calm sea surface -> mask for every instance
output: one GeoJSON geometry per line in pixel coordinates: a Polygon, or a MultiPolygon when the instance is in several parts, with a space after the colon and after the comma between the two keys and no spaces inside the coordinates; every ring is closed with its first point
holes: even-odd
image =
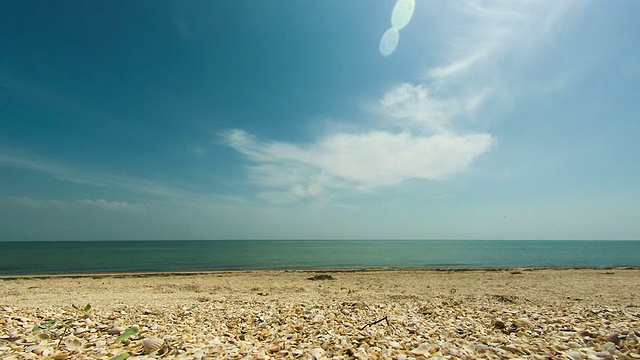
{"type": "Polygon", "coordinates": [[[463,241],[348,240],[326,240],[276,241],[272,240],[240,241],[107,241],[85,242],[0,242],[0,274],[34,274],[100,272],[210,270],[237,269],[388,268],[443,267],[583,267],[640,266],[640,241],[463,241]]]}

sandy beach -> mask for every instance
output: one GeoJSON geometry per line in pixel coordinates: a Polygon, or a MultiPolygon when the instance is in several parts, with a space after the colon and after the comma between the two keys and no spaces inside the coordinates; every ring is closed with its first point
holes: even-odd
{"type": "Polygon", "coordinates": [[[285,358],[314,359],[421,359],[432,358],[465,359],[485,358],[560,359],[640,359],[640,269],[508,269],[446,270],[424,269],[293,271],[228,271],[197,273],[101,274],[51,276],[0,276],[0,359],[125,359],[191,359],[262,359],[285,358]]]}

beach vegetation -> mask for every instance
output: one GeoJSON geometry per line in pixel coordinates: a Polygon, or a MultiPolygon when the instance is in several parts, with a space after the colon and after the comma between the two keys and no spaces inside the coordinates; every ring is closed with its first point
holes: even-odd
{"type": "Polygon", "coordinates": [[[262,292],[258,292],[257,295],[262,296],[267,296],[270,294],[268,293],[262,292]]]}
{"type": "Polygon", "coordinates": [[[87,312],[91,310],[91,305],[89,304],[86,305],[82,308],[79,307],[74,304],[72,304],[72,307],[77,310],[79,311],[81,310],[86,313],[87,312]]]}
{"type": "Polygon", "coordinates": [[[131,327],[127,329],[121,334],[116,338],[115,342],[121,342],[138,333],[139,331],[140,330],[136,327],[131,327]]]}
{"type": "Polygon", "coordinates": [[[130,357],[130,354],[127,352],[120,354],[109,359],[110,360],[124,360],[130,357]]]}
{"type": "Polygon", "coordinates": [[[32,328],[32,332],[35,332],[48,329],[55,324],[55,320],[46,320],[48,321],[43,321],[37,324],[32,328]]]}

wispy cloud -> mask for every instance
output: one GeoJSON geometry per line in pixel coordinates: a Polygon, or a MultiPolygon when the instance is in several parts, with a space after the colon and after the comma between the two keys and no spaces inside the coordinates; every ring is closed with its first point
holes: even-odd
{"type": "Polygon", "coordinates": [[[264,192],[261,198],[275,202],[285,202],[303,198],[326,198],[341,190],[352,191],[369,191],[380,187],[396,185],[407,179],[416,178],[438,180],[465,171],[475,158],[490,149],[495,139],[489,134],[460,134],[451,122],[458,113],[468,107],[462,106],[463,100],[440,100],[431,98],[427,89],[419,85],[403,84],[389,90],[383,97],[377,109],[386,123],[379,129],[372,129],[356,133],[336,132],[305,145],[259,140],[242,130],[234,129],[223,134],[227,144],[246,156],[252,163],[248,168],[251,178],[261,186],[278,190],[264,192]]]}
{"type": "Polygon", "coordinates": [[[180,191],[163,186],[156,183],[141,179],[130,177],[100,173],[100,174],[82,169],[66,166],[51,160],[46,160],[33,155],[15,152],[4,151],[0,153],[0,166],[7,166],[25,169],[40,172],[51,176],[59,180],[81,184],[103,187],[122,189],[138,193],[167,197],[173,197],[182,195],[180,191]]]}
{"type": "Polygon", "coordinates": [[[426,70],[426,78],[435,81],[449,81],[451,77],[469,75],[483,79],[494,76],[500,71],[498,64],[506,58],[513,59],[524,55],[543,41],[547,40],[567,12],[575,6],[576,1],[562,0],[550,2],[542,2],[533,0],[515,1],[498,0],[488,1],[469,0],[449,3],[453,11],[448,14],[449,21],[460,26],[449,26],[449,31],[445,33],[447,48],[443,49],[445,56],[444,64],[426,70]]]}
{"type": "Polygon", "coordinates": [[[80,204],[99,208],[104,210],[111,211],[139,211],[144,210],[146,206],[142,204],[136,203],[132,203],[120,201],[109,201],[102,199],[84,199],[77,201],[80,204]]]}
{"type": "Polygon", "coordinates": [[[23,197],[10,197],[0,198],[0,205],[7,205],[13,207],[17,207],[37,209],[57,209],[64,210],[90,208],[99,209],[109,211],[142,211],[147,207],[139,203],[134,203],[119,201],[110,201],[103,199],[60,200],[58,199],[43,199],[21,196],[23,197]]]}
{"type": "Polygon", "coordinates": [[[246,155],[255,163],[249,169],[254,179],[263,185],[288,187],[292,193],[302,196],[313,196],[321,194],[325,189],[352,188],[360,190],[369,190],[377,187],[393,185],[410,178],[441,179],[465,170],[476,157],[489,149],[493,141],[492,135],[486,134],[457,135],[451,134],[441,134],[429,136],[415,135],[408,131],[397,133],[386,131],[373,131],[361,134],[334,134],[306,147],[276,142],[266,142],[257,140],[242,130],[233,130],[225,134],[230,146],[246,155]]]}
{"type": "Polygon", "coordinates": [[[324,198],[343,191],[368,191],[382,187],[395,185],[412,178],[433,180],[444,179],[463,172],[482,154],[488,151],[497,140],[489,133],[475,133],[463,127],[464,119],[475,119],[484,105],[493,97],[509,92],[499,87],[503,74],[499,63],[509,56],[525,53],[548,35],[567,8],[568,1],[545,3],[534,1],[515,2],[503,0],[484,2],[472,0],[446,4],[459,26],[453,26],[444,32],[443,44],[449,44],[442,52],[442,64],[425,69],[424,77],[388,89],[373,110],[383,121],[369,128],[356,131],[334,131],[309,143],[299,144],[277,141],[261,140],[240,129],[227,130],[223,135],[227,145],[244,154],[250,163],[247,167],[250,178],[264,190],[260,196],[268,201],[287,202],[302,198],[324,198]]]}

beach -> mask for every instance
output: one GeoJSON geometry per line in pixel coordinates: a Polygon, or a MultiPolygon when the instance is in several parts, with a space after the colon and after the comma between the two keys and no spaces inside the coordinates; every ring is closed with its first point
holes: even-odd
{"type": "Polygon", "coordinates": [[[0,276],[0,359],[114,359],[147,359],[263,359],[286,358],[313,359],[442,359],[507,358],[538,359],[640,359],[640,268],[555,269],[507,268],[502,269],[269,270],[184,273],[134,273],[16,276],[0,276]]]}

